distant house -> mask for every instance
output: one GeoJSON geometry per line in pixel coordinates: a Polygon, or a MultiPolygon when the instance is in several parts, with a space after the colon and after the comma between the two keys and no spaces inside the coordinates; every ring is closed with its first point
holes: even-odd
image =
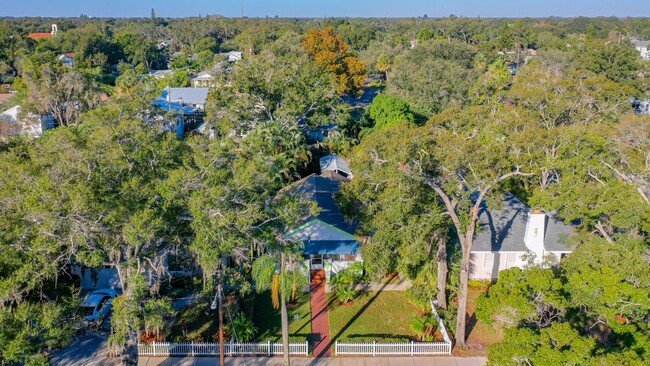
{"type": "Polygon", "coordinates": [[[633,44],[633,45],[640,54],[642,58],[646,60],[650,60],[650,52],[649,48],[650,42],[648,41],[635,41],[631,43],[633,44]]]}
{"type": "Polygon", "coordinates": [[[325,269],[327,277],[337,273],[355,261],[361,260],[360,253],[360,243],[354,235],[357,226],[356,222],[345,219],[333,195],[339,190],[342,181],[313,174],[295,183],[291,188],[293,194],[299,194],[315,202],[320,209],[319,214],[306,219],[301,225],[285,234],[285,238],[301,241],[303,245],[303,255],[308,265],[311,270],[325,269]]]}
{"type": "Polygon", "coordinates": [[[338,155],[336,153],[320,158],[319,162],[320,164],[321,176],[326,174],[330,176],[334,173],[347,179],[352,179],[353,177],[352,172],[347,163],[343,158],[338,155]]]}
{"type": "Polygon", "coordinates": [[[243,53],[240,51],[231,51],[227,53],[229,63],[230,62],[236,62],[242,60],[243,56],[243,53]]]}
{"type": "Polygon", "coordinates": [[[650,99],[643,100],[635,99],[632,102],[633,109],[635,114],[644,115],[650,115],[650,99]]]}
{"type": "Polygon", "coordinates": [[[163,92],[160,98],[157,98],[154,102],[161,110],[177,114],[176,122],[173,126],[169,126],[169,131],[173,130],[179,137],[183,137],[186,132],[193,130],[202,124],[205,116],[204,109],[207,100],[208,88],[173,88],[167,87],[163,92]]]}
{"type": "Polygon", "coordinates": [[[44,32],[40,32],[38,33],[31,33],[27,35],[27,37],[37,41],[43,39],[47,39],[52,38],[52,34],[50,33],[44,32]]]}
{"type": "Polygon", "coordinates": [[[209,88],[195,88],[189,87],[173,88],[167,87],[162,94],[162,98],[163,98],[170,102],[178,102],[183,104],[189,106],[195,107],[203,110],[207,101],[207,97],[209,92],[209,88]]]}
{"type": "Polygon", "coordinates": [[[8,136],[25,135],[33,137],[37,137],[41,135],[43,131],[40,122],[39,116],[32,113],[29,113],[21,118],[20,114],[21,106],[19,105],[11,108],[1,113],[0,114],[0,135],[8,136]]]}
{"type": "Polygon", "coordinates": [[[75,54],[72,52],[68,52],[70,53],[65,53],[58,56],[57,59],[67,66],[73,68],[75,64],[74,63],[74,58],[75,54]]]}
{"type": "Polygon", "coordinates": [[[330,134],[335,131],[339,131],[338,124],[330,124],[328,125],[323,125],[313,128],[306,129],[306,135],[308,139],[317,142],[322,142],[325,138],[329,137],[330,134]]]}
{"type": "Polygon", "coordinates": [[[168,76],[170,76],[174,74],[174,71],[172,70],[166,69],[164,70],[151,70],[149,73],[149,75],[153,77],[154,79],[159,80],[164,78],[168,76]]]}
{"type": "Polygon", "coordinates": [[[532,210],[522,202],[511,194],[507,194],[500,209],[489,209],[486,204],[480,208],[478,229],[470,256],[470,279],[496,279],[500,271],[514,267],[523,267],[528,264],[541,264],[546,261],[557,262],[573,251],[567,246],[567,242],[574,232],[572,226],[564,224],[560,218],[553,214],[547,214],[538,210],[532,210]]]}
{"type": "Polygon", "coordinates": [[[216,79],[215,75],[211,72],[207,71],[202,71],[194,76],[191,80],[191,85],[196,88],[205,87],[213,87],[217,86],[216,79]]]}

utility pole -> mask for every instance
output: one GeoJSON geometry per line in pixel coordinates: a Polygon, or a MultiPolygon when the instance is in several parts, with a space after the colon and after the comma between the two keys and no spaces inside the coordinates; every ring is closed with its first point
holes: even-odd
{"type": "Polygon", "coordinates": [[[225,349],[223,333],[223,321],[222,288],[220,283],[217,288],[218,300],[218,305],[219,327],[219,332],[220,354],[220,366],[225,366],[225,349]]]}
{"type": "Polygon", "coordinates": [[[243,19],[244,15],[244,4],[243,0],[241,0],[241,16],[243,19]]]}
{"type": "Polygon", "coordinates": [[[217,286],[217,292],[213,301],[211,305],[211,309],[214,310],[218,308],[219,335],[219,365],[221,366],[225,365],[225,348],[223,334],[223,317],[222,294],[222,287],[220,282],[217,286]]]}

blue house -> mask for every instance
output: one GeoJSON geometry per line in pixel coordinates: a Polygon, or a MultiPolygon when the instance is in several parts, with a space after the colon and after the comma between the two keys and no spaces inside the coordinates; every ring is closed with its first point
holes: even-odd
{"type": "Polygon", "coordinates": [[[302,195],[316,202],[321,211],[317,215],[308,217],[300,226],[285,233],[285,238],[301,241],[303,245],[303,254],[311,270],[324,269],[328,277],[345,268],[355,261],[361,260],[360,253],[360,242],[354,235],[358,225],[354,221],[346,220],[333,196],[339,189],[342,180],[313,174],[295,183],[292,193],[302,195]]]}

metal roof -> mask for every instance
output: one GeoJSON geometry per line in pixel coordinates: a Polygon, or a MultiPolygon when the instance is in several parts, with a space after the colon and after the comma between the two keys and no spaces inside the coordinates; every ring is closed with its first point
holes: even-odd
{"type": "Polygon", "coordinates": [[[169,93],[171,98],[170,98],[172,102],[179,102],[182,98],[182,102],[186,104],[199,105],[205,105],[208,96],[209,88],[193,88],[188,87],[184,88],[164,88],[161,98],[167,99],[169,93]]]}
{"type": "Polygon", "coordinates": [[[354,240],[348,241],[303,241],[304,245],[303,254],[358,254],[360,247],[358,241],[354,240]]]}
{"type": "Polygon", "coordinates": [[[343,158],[338,155],[334,153],[335,154],[328,155],[320,159],[320,165],[321,173],[324,173],[328,171],[338,172],[342,172],[348,175],[352,175],[352,172],[347,163],[343,158]]]}
{"type": "MultiPolygon", "coordinates": [[[[479,220],[473,244],[472,252],[525,252],[529,250],[524,243],[524,239],[527,223],[527,218],[530,208],[510,193],[506,193],[501,208],[490,210],[484,202],[481,206],[479,212],[479,220]]],[[[560,252],[571,252],[565,241],[573,234],[573,228],[569,225],[564,224],[562,220],[554,214],[546,214],[547,219],[545,227],[544,247],[545,251],[560,252]]]]}

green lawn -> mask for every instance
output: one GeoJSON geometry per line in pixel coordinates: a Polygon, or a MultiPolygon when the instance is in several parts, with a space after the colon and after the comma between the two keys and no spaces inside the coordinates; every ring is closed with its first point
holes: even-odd
{"type": "MultiPolygon", "coordinates": [[[[254,323],[258,329],[257,338],[263,341],[281,341],[281,326],[280,311],[273,308],[271,299],[270,290],[259,294],[255,294],[255,300],[253,318],[254,323]]],[[[289,321],[290,341],[295,342],[303,342],[309,339],[312,331],[311,324],[311,313],[309,293],[304,293],[299,299],[296,304],[290,305],[288,310],[289,316],[289,321]]]]}
{"type": "Polygon", "coordinates": [[[411,318],[421,315],[418,308],[408,301],[404,293],[400,291],[386,291],[382,292],[361,292],[351,305],[340,305],[333,292],[329,294],[328,299],[330,306],[329,311],[330,333],[332,341],[367,342],[375,341],[388,342],[403,342],[413,340],[415,335],[411,330],[411,318]]]}

